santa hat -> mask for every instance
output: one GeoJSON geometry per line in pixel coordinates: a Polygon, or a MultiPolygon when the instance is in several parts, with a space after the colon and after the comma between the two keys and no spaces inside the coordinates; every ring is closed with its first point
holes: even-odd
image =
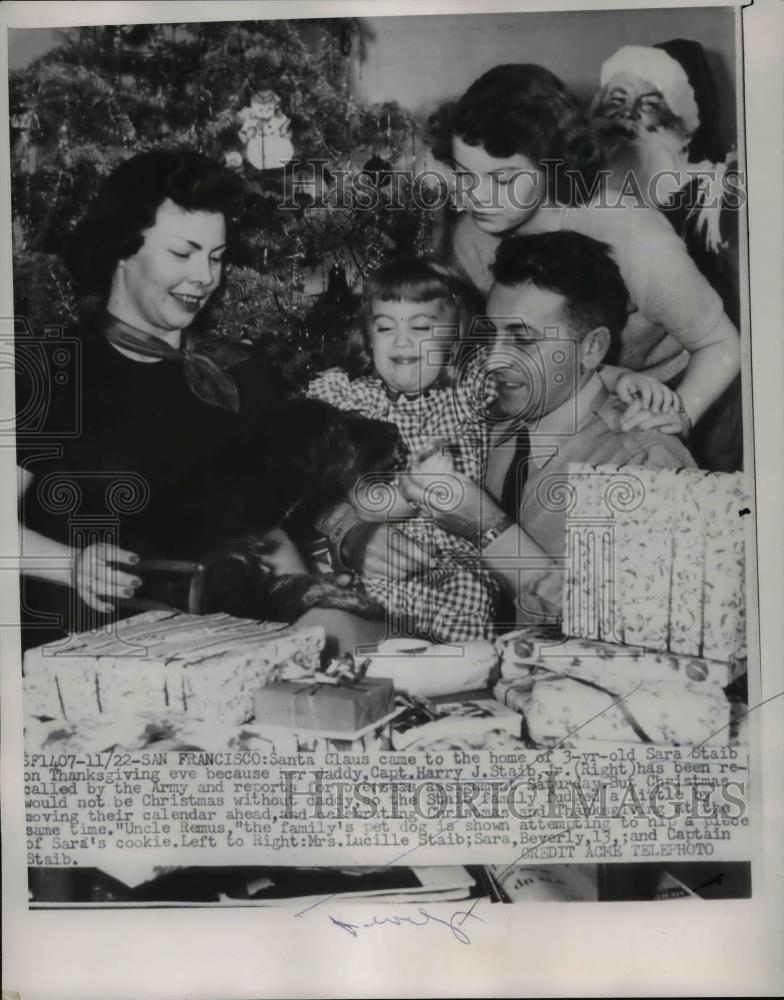
{"type": "Polygon", "coordinates": [[[616,74],[625,73],[652,82],[662,94],[672,111],[682,119],[690,133],[696,131],[700,122],[699,111],[695,95],[686,72],[678,61],[660,47],[628,45],[622,47],[603,63],[601,70],[600,85],[605,86],[616,74]]]}
{"type": "Polygon", "coordinates": [[[655,48],[667,54],[681,66],[687,77],[696,102],[699,114],[699,124],[691,138],[689,149],[689,158],[691,162],[699,162],[705,160],[715,163],[724,160],[726,151],[719,129],[719,100],[712,72],[702,45],[696,41],[677,39],[658,44],[655,48]]]}
{"type": "Polygon", "coordinates": [[[652,47],[629,45],[621,48],[602,65],[600,82],[603,87],[618,73],[625,73],[647,80],[654,84],[662,94],[672,111],[681,118],[691,135],[689,158],[692,162],[700,162],[706,159],[714,163],[724,159],[724,148],[718,129],[718,99],[712,73],[703,48],[698,42],[681,39],[675,39],[652,47]]]}
{"type": "Polygon", "coordinates": [[[673,112],[681,118],[691,134],[688,150],[688,161],[693,164],[714,164],[716,169],[715,180],[701,182],[698,203],[691,210],[697,217],[697,225],[710,249],[717,250],[721,244],[719,221],[721,201],[721,180],[728,166],[718,121],[719,102],[713,77],[703,46],[695,41],[676,39],[654,46],[624,46],[604,63],[601,70],[601,86],[605,86],[617,73],[626,73],[649,81],[657,87],[673,112]]]}

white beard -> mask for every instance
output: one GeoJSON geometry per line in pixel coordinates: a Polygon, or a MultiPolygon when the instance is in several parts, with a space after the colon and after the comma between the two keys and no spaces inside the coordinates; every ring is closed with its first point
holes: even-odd
{"type": "Polygon", "coordinates": [[[660,127],[651,131],[640,123],[624,122],[624,126],[632,133],[626,141],[617,141],[608,153],[608,166],[611,172],[610,186],[620,189],[631,172],[647,202],[655,207],[660,207],[690,180],[687,170],[696,166],[688,164],[688,140],[678,131],[660,127]]]}

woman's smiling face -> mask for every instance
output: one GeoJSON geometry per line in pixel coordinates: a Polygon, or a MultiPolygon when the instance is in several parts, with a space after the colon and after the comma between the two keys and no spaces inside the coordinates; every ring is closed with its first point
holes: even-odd
{"type": "Polygon", "coordinates": [[[369,328],[369,341],[375,369],[392,391],[407,393],[421,392],[434,383],[446,364],[450,347],[456,332],[442,300],[436,299],[423,302],[373,300],[369,328]]]}
{"type": "Polygon", "coordinates": [[[154,225],[143,232],[144,244],[134,255],[119,262],[112,288],[111,305],[121,313],[120,318],[145,331],[161,335],[186,328],[203,308],[220,283],[226,238],[224,217],[220,212],[188,211],[168,199],[159,206],[154,225]]]}

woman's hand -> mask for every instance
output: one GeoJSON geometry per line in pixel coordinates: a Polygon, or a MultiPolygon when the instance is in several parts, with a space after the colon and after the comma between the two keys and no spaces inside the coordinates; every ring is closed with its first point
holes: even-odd
{"type": "Polygon", "coordinates": [[[92,608],[105,614],[114,610],[113,601],[131,597],[142,584],[141,579],[123,570],[117,568],[117,564],[132,565],[139,562],[139,558],[136,554],[107,543],[94,543],[78,552],[75,559],[73,578],[74,585],[81,599],[92,608]]]}

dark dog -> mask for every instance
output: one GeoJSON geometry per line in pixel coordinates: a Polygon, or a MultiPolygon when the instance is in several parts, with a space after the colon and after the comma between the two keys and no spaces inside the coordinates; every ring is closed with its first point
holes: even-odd
{"type": "Polygon", "coordinates": [[[200,482],[205,485],[191,504],[202,525],[200,536],[204,543],[199,553],[189,553],[203,568],[191,585],[177,584],[178,604],[203,613],[223,611],[242,617],[292,622],[313,607],[337,608],[368,617],[379,617],[384,610],[357,587],[338,586],[334,577],[312,574],[273,575],[265,563],[265,536],[273,527],[282,527],[302,550],[313,539],[316,514],[345,498],[358,480],[370,472],[389,477],[406,464],[406,450],[396,425],[344,412],[319,401],[300,399],[271,410],[264,427],[200,469],[200,482]]]}
{"type": "Polygon", "coordinates": [[[405,467],[407,452],[397,427],[390,423],[366,418],[315,400],[300,400],[290,404],[281,411],[281,422],[274,435],[266,444],[270,475],[284,485],[284,489],[299,517],[311,517],[326,506],[345,497],[360,478],[371,473],[391,475],[405,467]]]}

